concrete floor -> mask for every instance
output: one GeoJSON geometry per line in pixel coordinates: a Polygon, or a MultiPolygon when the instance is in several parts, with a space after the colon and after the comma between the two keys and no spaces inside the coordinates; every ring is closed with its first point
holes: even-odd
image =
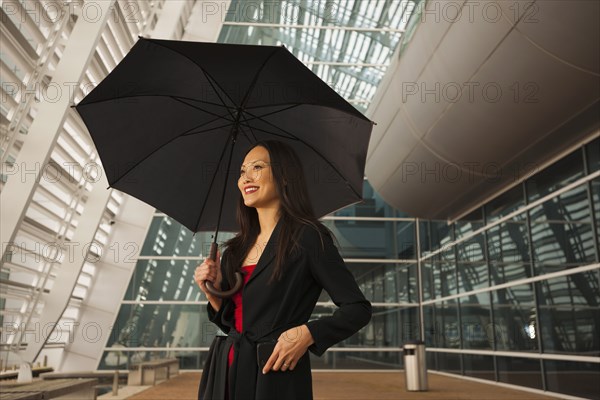
{"type": "MultiPolygon", "coordinates": [[[[313,391],[315,400],[389,400],[435,399],[452,400],[521,400],[556,399],[550,397],[519,390],[514,390],[497,385],[481,383],[430,373],[428,375],[429,390],[425,392],[409,392],[405,391],[404,376],[403,372],[313,372],[313,391]]],[[[197,391],[201,373],[182,373],[176,377],[127,398],[138,400],[197,399],[197,391]]]]}

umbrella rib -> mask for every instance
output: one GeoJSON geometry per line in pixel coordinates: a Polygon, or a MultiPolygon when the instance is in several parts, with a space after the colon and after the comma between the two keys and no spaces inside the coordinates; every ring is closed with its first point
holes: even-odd
{"type": "Polygon", "coordinates": [[[257,126],[252,127],[249,125],[244,124],[240,124],[240,126],[251,129],[253,129],[264,132],[265,133],[290,140],[298,140],[298,139],[284,135],[275,133],[262,128],[256,127],[257,126]]]}
{"type": "MultiPolygon", "coordinates": [[[[264,120],[259,116],[254,116],[264,122],[284,132],[289,135],[294,139],[301,142],[312,150],[323,159],[326,163],[330,165],[333,170],[344,180],[355,194],[359,197],[360,196],[356,191],[349,183],[348,181],[332,163],[320,152],[314,147],[300,138],[288,131],[274,125],[268,121],[264,120]]],[[[248,114],[253,115],[253,114],[248,112],[248,114]]],[[[283,136],[282,134],[278,136],[283,136]]]]}
{"type": "MultiPolygon", "coordinates": [[[[215,89],[214,84],[227,96],[231,103],[235,105],[235,103],[231,97],[227,93],[209,73],[198,63],[188,56],[176,50],[155,41],[152,42],[173,52],[187,59],[198,67],[205,75],[209,79],[207,79],[211,85],[215,89]]],[[[225,105],[225,103],[216,89],[215,92],[221,101],[222,101],[223,105],[229,109],[229,107],[225,105]]]]}
{"type": "MultiPolygon", "coordinates": [[[[210,184],[207,191],[198,217],[194,226],[194,230],[196,231],[207,204],[208,202],[208,197],[211,192],[216,176],[224,156],[227,146],[224,146],[221,153],[217,166],[215,174],[213,174],[210,184]]],[[[218,233],[220,218],[221,213],[219,213],[217,225],[217,233],[218,233]]],[[[226,179],[227,177],[230,171],[226,171],[226,179]]],[[[223,206],[223,202],[221,202],[221,210],[223,206]]],[[[226,187],[225,187],[222,194],[224,194],[226,187]]],[[[233,143],[232,145],[232,152],[233,150],[233,143]]],[[[215,242],[216,240],[216,233],[215,235],[215,242]]],[[[231,153],[230,158],[231,160],[231,153]]]]}
{"type": "MultiPolygon", "coordinates": [[[[348,115],[352,117],[357,117],[357,116],[345,110],[343,110],[333,106],[307,102],[303,102],[301,103],[285,103],[273,104],[269,104],[268,107],[283,106],[291,104],[304,105],[310,105],[320,107],[329,108],[348,115]]],[[[258,106],[247,107],[246,110],[250,109],[263,108],[267,105],[256,105],[258,106]]],[[[370,120],[365,116],[361,114],[360,117],[364,120],[372,123],[374,122],[370,120]]],[[[280,110],[285,112],[285,109],[280,110]]]]}
{"type": "MultiPolygon", "coordinates": [[[[171,95],[165,94],[147,94],[143,95],[139,94],[137,95],[131,95],[119,97],[116,97],[88,102],[83,104],[79,103],[76,107],[83,107],[89,105],[118,100],[126,99],[130,99],[144,97],[163,97],[176,98],[176,97],[171,95]]],[[[189,100],[196,101],[210,105],[226,108],[228,108],[228,106],[224,104],[219,104],[195,99],[181,96],[177,96],[177,98],[186,99],[189,100]]]]}
{"type": "MultiPolygon", "coordinates": [[[[255,135],[244,114],[243,112],[242,115],[241,115],[245,122],[244,127],[247,127],[254,140],[254,142],[255,144],[258,140],[255,135]]],[[[248,136],[244,131],[243,133],[249,140],[252,144],[252,142],[248,136]]],[[[242,125],[241,123],[240,125],[242,125]]]]}
{"type": "MultiPolygon", "coordinates": [[[[115,187],[116,182],[117,183],[125,176],[144,161],[154,154],[156,152],[162,148],[176,139],[180,138],[181,136],[185,136],[187,135],[183,134],[174,137],[159,146],[151,152],[149,153],[131,167],[115,180],[109,187],[115,187]]],[[[193,129],[195,129],[198,127],[194,127],[189,129],[188,129],[187,133],[188,132],[193,129]]]]}
{"type": "Polygon", "coordinates": [[[249,98],[250,94],[253,90],[255,86],[259,76],[264,69],[268,62],[276,53],[278,51],[282,48],[279,47],[275,49],[271,52],[271,53],[263,62],[263,63],[259,69],[256,73],[250,86],[245,95],[241,105],[242,110],[243,110],[249,98]]]}
{"type": "MultiPolygon", "coordinates": [[[[182,103],[198,110],[214,116],[218,117],[218,119],[226,119],[227,115],[220,115],[206,110],[189,103],[188,103],[177,97],[173,96],[171,96],[173,99],[182,103]]],[[[231,113],[229,109],[228,108],[228,112],[231,117],[231,113]]],[[[227,120],[230,122],[235,122],[232,120],[227,120]]],[[[208,123],[215,121],[213,120],[208,123]]],[[[228,106],[223,106],[226,107],[228,106]]]]}
{"type": "Polygon", "coordinates": [[[222,125],[211,128],[208,128],[200,131],[190,132],[193,129],[199,128],[201,126],[197,126],[193,128],[178,136],[178,137],[182,137],[209,132],[213,130],[225,128],[233,125],[231,124],[224,124],[226,125],[222,125]]]}

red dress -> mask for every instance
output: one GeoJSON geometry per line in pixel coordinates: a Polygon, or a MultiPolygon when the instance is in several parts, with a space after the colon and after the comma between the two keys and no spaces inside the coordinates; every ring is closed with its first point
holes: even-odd
{"type": "MultiPolygon", "coordinates": [[[[233,299],[235,305],[234,314],[235,329],[241,333],[243,329],[242,324],[242,294],[241,296],[242,289],[232,296],[232,301],[233,299]]],[[[244,276],[244,285],[246,284],[255,268],[257,264],[252,264],[241,267],[245,273],[244,276]]],[[[231,366],[234,356],[234,348],[235,347],[231,346],[229,351],[228,358],[228,365],[231,366]]]]}

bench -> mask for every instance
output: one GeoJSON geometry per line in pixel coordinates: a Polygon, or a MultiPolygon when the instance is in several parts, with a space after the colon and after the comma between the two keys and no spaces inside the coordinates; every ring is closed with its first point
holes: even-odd
{"type": "Polygon", "coordinates": [[[169,359],[162,359],[142,362],[131,367],[128,376],[128,385],[135,386],[155,385],[158,380],[170,379],[170,377],[179,373],[179,360],[176,358],[171,358],[169,359]]]}
{"type": "Polygon", "coordinates": [[[0,384],[0,400],[40,400],[53,399],[96,400],[96,391],[97,379],[58,379],[56,380],[40,380],[25,384],[7,383],[0,384]]]}
{"type": "MultiPolygon", "coordinates": [[[[115,372],[110,370],[104,371],[92,371],[70,372],[49,372],[40,374],[40,378],[45,380],[66,379],[78,379],[82,378],[91,379],[97,379],[99,385],[112,385],[115,376],[115,372]]],[[[118,374],[120,383],[126,384],[128,375],[128,371],[119,370],[118,374]]]]}

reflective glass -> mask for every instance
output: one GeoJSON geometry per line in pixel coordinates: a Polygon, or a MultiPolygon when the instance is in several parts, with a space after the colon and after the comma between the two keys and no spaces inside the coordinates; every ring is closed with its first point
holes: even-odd
{"type": "Polygon", "coordinates": [[[555,191],[579,179],[583,176],[583,159],[581,150],[578,150],[542,170],[530,178],[526,182],[526,187],[528,199],[528,204],[555,191]]]}
{"type": "Polygon", "coordinates": [[[196,266],[203,261],[197,260],[143,260],[138,260],[127,290],[123,300],[135,300],[139,301],[152,300],[162,300],[195,301],[206,300],[204,293],[200,291],[197,284],[193,281],[193,276],[196,266]]]}
{"type": "Polygon", "coordinates": [[[596,257],[595,242],[591,223],[566,221],[564,222],[552,222],[532,223],[532,243],[534,258],[534,266],[536,274],[541,274],[560,271],[577,266],[589,264],[595,261],[596,257]]]}
{"type": "MultiPolygon", "coordinates": [[[[415,264],[368,263],[362,263],[346,262],[346,265],[353,274],[361,290],[367,299],[372,302],[405,303],[418,303],[417,271],[415,264]]],[[[318,301],[329,301],[330,297],[324,289],[318,301]]]]}
{"type": "Polygon", "coordinates": [[[600,290],[597,270],[585,272],[551,279],[538,282],[540,288],[539,307],[539,314],[544,351],[550,353],[559,353],[576,354],[590,356],[600,356],[600,340],[598,336],[600,329],[600,290]]]}
{"type": "Polygon", "coordinates": [[[434,272],[434,263],[428,260],[424,260],[426,261],[422,261],[421,268],[422,290],[422,296],[424,301],[435,299],[435,292],[434,287],[435,283],[434,272]]]}
{"type": "Polygon", "coordinates": [[[420,229],[421,239],[420,247],[421,247],[422,256],[425,256],[432,252],[441,248],[442,246],[447,245],[454,240],[454,230],[452,225],[448,225],[446,221],[428,220],[430,221],[421,221],[420,229]]]}
{"type": "Polygon", "coordinates": [[[425,335],[426,347],[443,348],[460,348],[460,332],[458,314],[458,305],[456,301],[451,300],[438,303],[430,304],[423,306],[425,335]]]}
{"type": "Polygon", "coordinates": [[[339,250],[344,258],[373,258],[396,259],[415,259],[414,222],[397,221],[339,220],[324,219],[322,221],[335,235],[339,243],[339,250]]]}
{"type": "Polygon", "coordinates": [[[537,359],[510,357],[496,357],[499,380],[501,382],[534,388],[538,389],[542,389],[541,360],[537,359]]]}
{"type": "Polygon", "coordinates": [[[600,170],[600,138],[596,138],[596,139],[589,143],[585,146],[586,150],[587,165],[588,169],[588,173],[591,173],[595,171],[600,170]]]}
{"type": "Polygon", "coordinates": [[[461,355],[452,353],[445,353],[437,352],[436,355],[437,361],[436,359],[437,368],[438,370],[450,373],[457,374],[462,374],[461,359],[461,355]]]}
{"type": "Polygon", "coordinates": [[[426,300],[445,297],[457,293],[456,264],[451,261],[433,261],[429,259],[422,262],[422,272],[424,299],[426,300]]]}
{"type": "Polygon", "coordinates": [[[331,214],[332,216],[355,217],[409,217],[405,214],[398,211],[385,202],[369,183],[369,182],[365,177],[363,187],[363,200],[359,203],[345,207],[331,214]]]}
{"type": "Polygon", "coordinates": [[[584,398],[596,399],[600,399],[600,368],[598,363],[573,362],[569,361],[549,360],[543,360],[544,364],[546,376],[547,390],[554,392],[567,394],[584,398]]]}
{"type": "Polygon", "coordinates": [[[458,287],[459,293],[480,289],[489,286],[488,279],[488,264],[484,262],[471,262],[469,263],[465,262],[463,263],[459,263],[457,271],[458,273],[458,287]]]}
{"type": "Polygon", "coordinates": [[[524,206],[523,186],[519,184],[491,200],[484,206],[486,221],[489,223],[497,220],[524,206]]]}
{"type": "MultiPolygon", "coordinates": [[[[487,287],[489,283],[488,266],[486,262],[486,249],[485,236],[483,232],[475,236],[456,244],[457,258],[458,290],[461,292],[487,287]]],[[[483,226],[482,220],[476,221],[456,222],[456,232],[457,240],[471,234],[483,226]]]]}
{"type": "Polygon", "coordinates": [[[469,296],[460,298],[461,323],[462,337],[462,348],[469,349],[476,349],[493,350],[493,331],[491,317],[490,292],[485,292],[469,296]]]}
{"type": "Polygon", "coordinates": [[[526,284],[498,290],[492,292],[492,300],[494,315],[494,319],[492,328],[494,335],[497,350],[537,351],[539,347],[537,338],[539,331],[535,321],[536,311],[534,299],[533,288],[531,284],[526,284]]]}
{"type": "Polygon", "coordinates": [[[190,350],[186,351],[126,351],[118,348],[113,351],[104,351],[99,363],[98,370],[112,370],[116,369],[125,370],[133,369],[135,365],[145,361],[157,360],[167,358],[175,358],[179,359],[179,368],[183,370],[195,370],[202,369],[208,356],[208,349],[205,351],[190,350]]]}
{"type": "Polygon", "coordinates": [[[218,43],[231,43],[267,45],[283,45],[317,75],[362,112],[366,111],[402,37],[401,29],[405,29],[415,8],[415,1],[394,1],[386,3],[376,2],[300,2],[292,1],[252,2],[233,0],[224,17],[226,22],[237,22],[275,24],[275,26],[235,26],[226,24],[221,28],[218,43]],[[385,20],[386,31],[360,31],[349,29],[318,29],[322,25],[347,27],[376,28],[381,27],[381,20],[385,20]],[[297,28],[292,25],[310,25],[316,28],[297,28]],[[335,65],[335,63],[349,63],[349,65],[335,65]]]}
{"type": "MultiPolygon", "coordinates": [[[[593,211],[595,216],[594,220],[596,225],[596,237],[597,241],[600,241],[600,178],[590,181],[591,188],[592,202],[593,211]]],[[[600,262],[600,255],[597,255],[596,260],[598,262],[600,262]]]]}
{"type": "Polygon", "coordinates": [[[209,321],[205,305],[192,305],[172,304],[168,305],[146,304],[123,304],[120,309],[115,324],[111,329],[111,333],[106,347],[116,346],[131,347],[200,347],[209,346],[218,330],[217,326],[209,321]]]}
{"type": "Polygon", "coordinates": [[[485,379],[495,381],[495,373],[493,357],[485,355],[464,354],[462,355],[464,371],[464,375],[472,377],[481,379],[485,379]]]}
{"type": "MultiPolygon", "coordinates": [[[[403,368],[403,353],[400,351],[329,351],[319,357],[309,352],[311,367],[313,369],[396,369],[403,368]]],[[[369,384],[367,374],[365,374],[365,380],[364,384],[369,384]]],[[[357,379],[361,380],[364,378],[358,377],[357,379]]]]}
{"type": "MultiPolygon", "coordinates": [[[[411,340],[418,336],[418,307],[386,307],[374,306],[371,321],[363,328],[360,331],[336,345],[335,347],[392,347],[399,348],[406,340],[411,340]]],[[[315,319],[323,317],[331,316],[337,307],[335,305],[329,306],[317,305],[310,319],[315,319]]]]}
{"type": "Polygon", "coordinates": [[[526,223],[523,216],[519,215],[513,219],[490,228],[487,232],[488,251],[490,262],[490,277],[492,285],[497,285],[520,279],[528,278],[532,276],[531,270],[530,257],[529,242],[526,223]]]}
{"type": "Polygon", "coordinates": [[[591,215],[587,192],[587,185],[583,184],[578,186],[551,199],[529,210],[530,219],[533,226],[541,222],[572,221],[580,221],[591,222],[591,215]]]}
{"type": "MultiPolygon", "coordinates": [[[[194,235],[191,231],[171,218],[159,214],[154,216],[148,231],[144,244],[140,252],[140,256],[186,256],[207,257],[209,253],[211,244],[213,241],[214,232],[199,232],[194,235]]],[[[220,245],[235,235],[229,232],[219,232],[218,237],[218,242],[220,245]]]]}

